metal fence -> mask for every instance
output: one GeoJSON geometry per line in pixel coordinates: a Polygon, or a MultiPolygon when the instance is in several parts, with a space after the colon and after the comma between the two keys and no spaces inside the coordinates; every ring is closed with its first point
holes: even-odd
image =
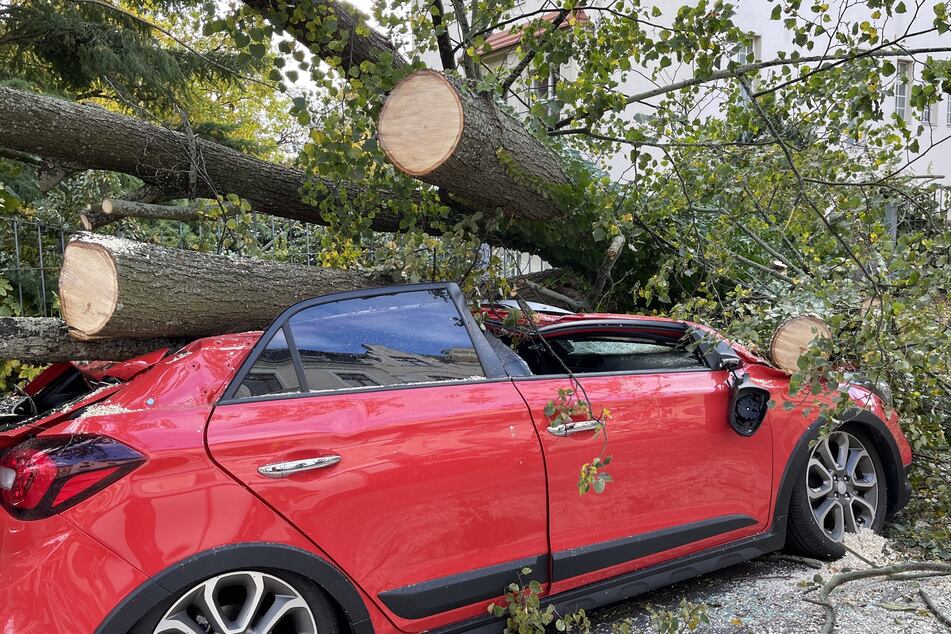
{"type": "MultiPolygon", "coordinates": [[[[66,244],[74,230],[15,217],[0,217],[0,309],[6,302],[18,314],[33,316],[60,316],[57,294],[59,272],[66,244]],[[3,279],[8,282],[11,288],[4,297],[3,279]]],[[[157,237],[163,246],[185,248],[187,236],[197,237],[202,246],[216,252],[273,259],[304,265],[319,265],[323,227],[270,217],[258,218],[250,224],[254,240],[253,249],[225,245],[226,228],[223,221],[216,223],[168,223],[169,229],[157,237]]],[[[546,270],[552,267],[537,256],[505,249],[492,248],[485,244],[479,257],[485,264],[490,256],[498,258],[502,272],[507,277],[546,270]]],[[[378,245],[371,243],[364,246],[371,260],[378,245]]],[[[115,233],[121,237],[133,237],[119,227],[115,233]]],[[[434,252],[431,257],[434,266],[439,255],[434,252]]]]}
{"type": "Polygon", "coordinates": [[[58,315],[58,306],[55,293],[65,245],[70,233],[65,229],[14,217],[0,219],[0,276],[9,282],[11,287],[7,297],[0,297],[14,304],[18,313],[47,316],[58,315]]]}

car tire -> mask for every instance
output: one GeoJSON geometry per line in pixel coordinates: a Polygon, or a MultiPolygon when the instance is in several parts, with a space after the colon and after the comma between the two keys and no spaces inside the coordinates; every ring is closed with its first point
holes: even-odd
{"type": "Polygon", "coordinates": [[[887,512],[887,483],[882,461],[870,436],[856,425],[844,425],[817,442],[811,449],[809,458],[797,477],[790,500],[787,535],[787,548],[802,555],[823,559],[836,559],[846,554],[842,541],[845,532],[869,529],[877,533],[882,530],[887,512]]]}
{"type": "Polygon", "coordinates": [[[247,618],[248,627],[239,631],[257,631],[262,619],[273,611],[277,615],[279,602],[288,607],[278,624],[277,631],[290,634],[340,634],[342,630],[339,612],[327,594],[312,581],[299,575],[278,570],[261,569],[232,571],[216,575],[187,585],[153,608],[139,621],[129,634],[157,634],[182,631],[169,625],[178,618],[191,619],[190,626],[198,625],[197,632],[220,632],[211,622],[216,617],[202,612],[206,608],[200,607],[205,588],[211,588],[209,593],[219,605],[213,608],[219,618],[226,618],[231,626],[242,619],[243,612],[255,610],[254,614],[247,618]],[[261,597],[254,606],[249,598],[259,587],[261,597]]]}

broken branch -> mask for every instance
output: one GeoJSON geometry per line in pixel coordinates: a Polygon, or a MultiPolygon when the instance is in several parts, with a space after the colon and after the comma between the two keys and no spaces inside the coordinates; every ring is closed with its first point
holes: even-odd
{"type": "MultiPolygon", "coordinates": [[[[80,217],[85,230],[90,231],[115,222],[126,217],[133,217],[145,219],[158,220],[192,221],[206,219],[210,217],[215,208],[204,204],[193,204],[184,206],[159,205],[122,199],[110,199],[106,198],[98,205],[91,205],[86,211],[82,212],[80,217]]],[[[221,217],[227,217],[240,213],[240,207],[233,205],[225,205],[221,217]]]]}

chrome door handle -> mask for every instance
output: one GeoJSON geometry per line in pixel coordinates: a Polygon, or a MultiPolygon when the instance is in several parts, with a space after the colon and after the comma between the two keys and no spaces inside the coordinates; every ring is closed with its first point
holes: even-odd
{"type": "Polygon", "coordinates": [[[316,469],[329,467],[340,462],[342,458],[338,455],[327,455],[318,457],[302,459],[264,465],[258,468],[258,471],[261,475],[272,478],[283,478],[294,474],[316,469]]]}
{"type": "Polygon", "coordinates": [[[547,427],[547,431],[553,435],[560,436],[565,436],[576,433],[595,430],[599,427],[600,422],[596,420],[587,420],[552,426],[547,427]]]}

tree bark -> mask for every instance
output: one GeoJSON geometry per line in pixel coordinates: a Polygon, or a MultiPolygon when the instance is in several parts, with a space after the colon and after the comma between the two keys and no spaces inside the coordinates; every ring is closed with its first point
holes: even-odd
{"type": "MultiPolygon", "coordinates": [[[[192,221],[207,218],[212,207],[204,204],[194,204],[183,206],[159,205],[123,199],[110,199],[106,198],[99,205],[92,205],[80,215],[81,221],[86,230],[90,231],[115,222],[126,217],[161,220],[192,221]]],[[[239,213],[240,209],[236,206],[225,203],[222,212],[223,218],[239,213]]]]}
{"type": "Polygon", "coordinates": [[[409,75],[396,86],[386,99],[378,121],[378,132],[380,143],[390,161],[402,172],[443,189],[470,204],[499,209],[532,220],[553,220],[569,212],[552,196],[555,190],[570,186],[570,182],[558,155],[538,139],[516,118],[500,110],[491,97],[477,95],[466,87],[462,81],[430,70],[422,70],[409,75]]]}
{"type": "Polygon", "coordinates": [[[15,359],[29,363],[45,364],[66,361],[91,361],[96,360],[121,361],[164,348],[175,350],[187,343],[189,339],[150,339],[95,341],[79,341],[69,336],[68,328],[63,320],[54,318],[0,317],[0,359],[15,359]]]}
{"type": "MultiPolygon", "coordinates": [[[[307,222],[326,224],[317,208],[301,200],[300,191],[308,176],[301,170],[261,160],[216,143],[201,139],[195,139],[200,175],[195,192],[188,186],[191,164],[188,140],[184,134],[95,106],[75,103],[0,86],[0,147],[39,156],[52,162],[123,173],[138,177],[154,190],[162,191],[166,199],[193,196],[208,198],[234,193],[249,201],[255,210],[276,216],[307,222]]],[[[379,208],[372,222],[373,230],[391,232],[399,230],[400,217],[385,208],[379,208]]],[[[342,189],[351,200],[362,191],[357,185],[326,180],[325,184],[331,194],[342,189]]]]}
{"type": "Polygon", "coordinates": [[[348,73],[351,67],[358,68],[363,61],[374,63],[389,60],[392,67],[399,70],[409,63],[388,39],[368,25],[365,15],[348,3],[329,0],[243,0],[244,4],[290,34],[311,50],[316,56],[348,73]],[[333,18],[334,28],[320,40],[315,40],[313,27],[320,27],[327,17],[333,18]],[[342,51],[327,45],[334,40],[345,42],[342,51]]]}
{"type": "Polygon", "coordinates": [[[301,266],[166,248],[97,234],[81,234],[67,245],[60,275],[59,289],[63,315],[73,337],[82,340],[118,338],[193,337],[259,329],[267,325],[287,307],[304,299],[330,293],[384,285],[388,279],[361,271],[301,266]]]}

